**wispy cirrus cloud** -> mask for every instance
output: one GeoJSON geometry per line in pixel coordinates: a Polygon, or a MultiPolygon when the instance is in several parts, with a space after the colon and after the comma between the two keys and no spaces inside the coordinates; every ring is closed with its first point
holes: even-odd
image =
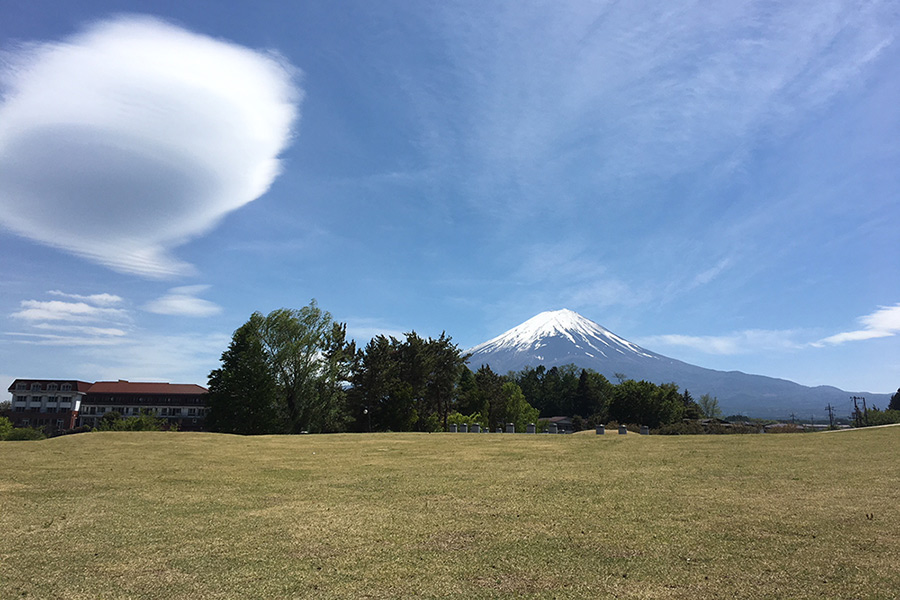
{"type": "Polygon", "coordinates": [[[38,42],[8,51],[0,65],[0,224],[21,235],[121,271],[158,279],[191,272],[192,267],[171,254],[175,247],[213,228],[223,216],[264,194],[280,171],[278,155],[289,142],[301,95],[293,80],[295,72],[281,57],[197,34],[153,18],[132,15],[101,22],[61,42],[38,42]]]}
{"type": "Polygon", "coordinates": [[[147,311],[158,314],[178,316],[199,317],[213,316],[222,312],[222,307],[212,302],[198,297],[199,294],[209,289],[208,285],[178,286],[169,290],[167,294],[148,303],[143,307],[147,311]]]}
{"type": "Polygon", "coordinates": [[[636,338],[635,342],[642,346],[655,349],[674,348],[688,348],[709,354],[722,355],[752,354],[757,352],[778,350],[779,351],[800,349],[808,344],[799,340],[803,332],[796,330],[745,330],[724,335],[710,336],[698,336],[673,334],[648,336],[636,338]]]}
{"type": "Polygon", "coordinates": [[[740,172],[758,144],[789,135],[808,114],[828,105],[836,96],[865,79],[867,71],[895,41],[895,16],[890,2],[815,1],[768,4],[741,0],[711,9],[701,3],[541,2],[497,2],[488,10],[469,0],[458,0],[429,9],[426,22],[446,54],[445,77],[452,77],[455,93],[447,95],[445,87],[427,85],[414,72],[400,79],[411,100],[408,111],[420,120],[421,142],[438,168],[462,171],[468,199],[488,210],[529,218],[540,205],[563,209],[592,203],[601,206],[656,202],[666,194],[642,198],[650,182],[666,181],[681,174],[703,172],[703,181],[727,179],[740,172]]]}
{"type": "Polygon", "coordinates": [[[858,318],[859,322],[863,325],[862,329],[843,332],[821,339],[812,345],[819,347],[830,345],[838,345],[848,342],[887,337],[900,334],[900,303],[893,306],[883,306],[872,313],[858,318]]]}

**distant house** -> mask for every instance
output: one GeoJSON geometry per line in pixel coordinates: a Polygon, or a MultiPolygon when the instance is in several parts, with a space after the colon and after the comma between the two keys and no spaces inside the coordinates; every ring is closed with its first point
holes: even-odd
{"type": "Polygon", "coordinates": [[[117,412],[124,417],[138,416],[145,411],[174,425],[183,430],[203,430],[207,409],[206,402],[207,388],[193,384],[177,384],[152,382],[106,381],[91,383],[73,380],[46,380],[16,379],[8,390],[12,395],[11,419],[15,426],[28,426],[41,428],[50,432],[68,429],[81,425],[96,426],[101,418],[109,412],[117,412]]]}

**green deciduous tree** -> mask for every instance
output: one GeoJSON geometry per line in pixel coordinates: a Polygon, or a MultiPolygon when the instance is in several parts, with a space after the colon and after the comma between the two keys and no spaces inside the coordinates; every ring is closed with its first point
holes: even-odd
{"type": "Polygon", "coordinates": [[[216,430],[240,433],[282,433],[340,431],[346,422],[345,386],[356,357],[355,345],[345,341],[345,327],[334,323],[329,313],[321,310],[314,301],[301,309],[278,309],[265,316],[257,312],[234,334],[231,344],[222,357],[222,367],[210,373],[210,427],[216,430]]]}
{"type": "Polygon", "coordinates": [[[719,406],[717,398],[713,397],[709,394],[703,394],[700,398],[698,404],[703,415],[707,418],[716,419],[722,417],[722,412],[719,406]]]}
{"type": "Polygon", "coordinates": [[[631,423],[643,425],[655,428],[663,424],[673,423],[682,420],[684,412],[684,404],[675,384],[656,385],[650,382],[643,381],[626,380],[616,386],[610,406],[610,418],[622,423],[631,423]]]}
{"type": "Polygon", "coordinates": [[[513,423],[517,432],[524,433],[529,423],[537,423],[540,412],[527,402],[523,393],[519,385],[511,381],[506,381],[502,386],[501,393],[505,406],[505,413],[503,421],[507,423],[513,423]]]}

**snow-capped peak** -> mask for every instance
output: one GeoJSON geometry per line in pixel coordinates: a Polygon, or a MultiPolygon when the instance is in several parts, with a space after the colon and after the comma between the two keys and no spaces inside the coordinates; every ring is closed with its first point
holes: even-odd
{"type": "Polygon", "coordinates": [[[471,354],[477,354],[502,350],[521,352],[534,350],[544,345],[547,338],[564,338],[589,355],[592,349],[605,356],[611,351],[621,353],[631,352],[648,357],[652,356],[641,348],[614,334],[607,329],[571,310],[564,309],[543,312],[501,335],[470,349],[471,354]]]}

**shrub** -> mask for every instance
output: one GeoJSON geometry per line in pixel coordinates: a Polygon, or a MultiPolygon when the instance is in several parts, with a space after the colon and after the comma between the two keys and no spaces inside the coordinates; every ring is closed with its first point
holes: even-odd
{"type": "Polygon", "coordinates": [[[21,428],[14,428],[4,436],[6,437],[2,438],[6,441],[19,441],[42,440],[47,437],[42,430],[28,427],[23,427],[21,428]]]}
{"type": "Polygon", "coordinates": [[[50,437],[56,437],[66,435],[76,434],[81,433],[85,433],[93,431],[93,427],[86,425],[82,425],[77,427],[64,430],[58,430],[51,433],[50,437]]]}
{"type": "Polygon", "coordinates": [[[11,421],[6,417],[0,415],[0,440],[5,439],[5,437],[13,428],[11,421]]]}
{"type": "Polygon", "coordinates": [[[454,424],[458,426],[466,423],[470,427],[477,422],[483,429],[488,427],[488,421],[482,414],[477,412],[470,415],[464,415],[455,411],[448,415],[448,426],[454,424]]]}
{"type": "Polygon", "coordinates": [[[697,435],[706,433],[702,425],[699,421],[691,421],[664,425],[654,432],[660,435],[697,435]]]}

